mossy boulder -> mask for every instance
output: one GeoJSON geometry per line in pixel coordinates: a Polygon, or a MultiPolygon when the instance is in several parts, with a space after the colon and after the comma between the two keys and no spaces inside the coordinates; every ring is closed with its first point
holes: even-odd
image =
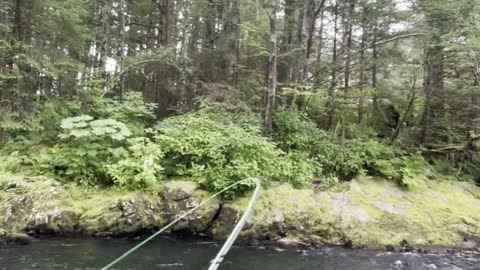
{"type": "Polygon", "coordinates": [[[73,231],[76,227],[79,213],[75,209],[74,204],[69,192],[57,182],[43,177],[38,177],[32,178],[15,176],[7,181],[3,181],[0,187],[0,228],[13,232],[33,230],[42,233],[60,233],[73,231]]]}
{"type": "MultiPolygon", "coordinates": [[[[412,191],[402,190],[394,183],[381,179],[367,177],[345,183],[334,190],[323,192],[315,192],[311,190],[296,190],[286,185],[273,187],[263,193],[255,208],[254,214],[241,236],[245,238],[274,239],[284,242],[343,245],[349,242],[358,247],[372,247],[397,246],[404,240],[414,246],[439,246],[462,247],[466,240],[476,240],[480,234],[480,188],[468,183],[437,181],[425,181],[412,191]]],[[[226,237],[240,217],[246,206],[248,197],[223,204],[222,210],[212,227],[211,234],[218,239],[226,237]]]]}
{"type": "MultiPolygon", "coordinates": [[[[317,200],[313,190],[296,190],[287,185],[280,185],[269,189],[262,194],[255,206],[254,213],[247,223],[240,236],[242,239],[277,240],[284,238],[289,238],[296,239],[300,242],[315,243],[340,243],[343,237],[340,232],[335,226],[335,219],[324,210],[328,207],[321,201],[317,200]]],[[[223,238],[227,236],[240,218],[248,203],[249,198],[244,198],[224,204],[220,213],[210,231],[215,238],[223,238]]]]}
{"type": "MultiPolygon", "coordinates": [[[[264,190],[255,206],[253,215],[240,235],[243,240],[275,241],[284,245],[302,245],[323,244],[344,245],[360,247],[373,247],[398,246],[400,242],[406,242],[413,246],[478,247],[480,240],[480,188],[468,183],[424,180],[412,191],[403,190],[394,183],[382,179],[366,177],[343,183],[330,191],[297,190],[285,184],[279,184],[264,190]]],[[[195,183],[186,181],[166,182],[155,191],[135,192],[108,190],[90,190],[76,186],[65,185],[44,177],[5,176],[0,176],[0,242],[4,242],[14,235],[22,236],[30,232],[63,235],[75,233],[99,236],[121,236],[160,228],[192,209],[212,195],[199,189],[195,183]]],[[[208,234],[219,239],[227,237],[244,212],[250,198],[244,198],[224,202],[214,199],[171,228],[171,232],[185,231],[195,234],[208,234]]]]}
{"type": "Polygon", "coordinates": [[[103,236],[119,236],[129,234],[133,234],[141,231],[154,229],[164,225],[165,221],[162,217],[161,208],[155,199],[145,194],[133,193],[105,192],[100,192],[84,198],[76,203],[81,213],[79,220],[79,228],[82,232],[90,235],[103,236]]]}
{"type": "MultiPolygon", "coordinates": [[[[163,208],[164,218],[170,222],[171,222],[178,218],[197,206],[204,201],[208,199],[211,195],[210,193],[199,190],[197,184],[193,182],[183,181],[178,181],[165,183],[158,193],[158,195],[161,199],[161,204],[163,208]]],[[[206,231],[214,220],[220,209],[220,201],[217,199],[212,199],[209,203],[198,209],[174,225],[172,231],[187,231],[194,234],[202,233],[206,231]]]]}
{"type": "MultiPolygon", "coordinates": [[[[98,191],[90,190],[76,186],[63,185],[45,177],[29,177],[9,175],[0,179],[0,233],[7,235],[18,232],[33,232],[37,234],[55,234],[59,235],[76,234],[83,234],[99,236],[119,236],[138,233],[162,227],[187,211],[195,207],[211,195],[197,189],[197,185],[192,182],[167,182],[156,192],[135,192],[108,190],[98,191]]],[[[212,202],[189,216],[174,227],[173,231],[184,230],[194,233],[204,232],[210,225],[221,205],[217,199],[212,202]]],[[[0,235],[0,240],[7,237],[0,235]]]]}

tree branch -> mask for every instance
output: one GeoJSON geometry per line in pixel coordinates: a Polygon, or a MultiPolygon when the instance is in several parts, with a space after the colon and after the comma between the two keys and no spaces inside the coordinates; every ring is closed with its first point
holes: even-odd
{"type": "MultiPolygon", "coordinates": [[[[395,41],[401,39],[403,39],[408,38],[416,36],[421,36],[426,35],[423,33],[408,33],[410,34],[405,34],[397,36],[384,40],[370,44],[366,46],[362,49],[352,54],[351,57],[360,54],[361,52],[373,47],[395,41]]],[[[306,81],[310,81],[318,75],[321,71],[321,69],[310,76],[306,81]]],[[[338,67],[337,71],[343,69],[343,67],[338,67]]],[[[345,57],[344,59],[340,59],[342,60],[345,61],[345,57]]]]}
{"type": "Polygon", "coordinates": [[[473,148],[472,147],[472,146],[475,142],[480,140],[480,134],[476,134],[470,133],[469,137],[465,143],[461,145],[449,145],[433,149],[427,149],[422,147],[421,149],[423,153],[438,154],[448,154],[454,152],[463,152],[473,148]]]}

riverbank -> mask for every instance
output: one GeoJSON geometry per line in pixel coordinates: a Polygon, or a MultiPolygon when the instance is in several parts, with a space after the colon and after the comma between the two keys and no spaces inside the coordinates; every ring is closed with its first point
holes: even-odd
{"type": "MultiPolygon", "coordinates": [[[[430,247],[437,246],[467,248],[480,247],[480,188],[468,183],[424,180],[413,191],[404,191],[395,184],[382,179],[362,177],[327,191],[311,190],[296,190],[287,185],[274,184],[263,192],[252,217],[241,234],[241,240],[253,242],[272,241],[284,245],[336,245],[377,248],[398,247],[402,241],[416,247],[430,247]]],[[[208,196],[207,192],[198,190],[195,183],[184,181],[167,182],[156,190],[145,192],[123,192],[112,190],[94,191],[60,183],[45,177],[28,177],[16,175],[3,175],[0,181],[0,239],[11,241],[18,239],[25,241],[26,234],[34,236],[49,234],[64,236],[70,235],[119,236],[138,234],[159,228],[197,205],[208,196]]],[[[226,238],[248,202],[248,197],[232,201],[214,201],[173,228],[171,232],[186,232],[196,235],[205,235],[217,239],[226,238]]]]}

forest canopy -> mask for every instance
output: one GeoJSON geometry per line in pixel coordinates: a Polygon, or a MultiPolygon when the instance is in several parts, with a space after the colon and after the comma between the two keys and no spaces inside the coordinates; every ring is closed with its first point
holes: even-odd
{"type": "MultiPolygon", "coordinates": [[[[414,188],[417,181],[425,178],[480,182],[480,162],[477,145],[480,135],[480,0],[474,0],[158,0],[48,0],[42,1],[0,0],[0,171],[53,175],[59,179],[93,187],[108,186],[129,189],[149,188],[162,181],[185,177],[195,179],[204,190],[217,191],[245,177],[260,176],[266,184],[272,181],[287,182],[296,187],[315,186],[327,188],[360,175],[374,175],[395,181],[405,188],[414,188]]],[[[249,183],[237,188],[226,196],[232,197],[251,189],[249,183]]]]}

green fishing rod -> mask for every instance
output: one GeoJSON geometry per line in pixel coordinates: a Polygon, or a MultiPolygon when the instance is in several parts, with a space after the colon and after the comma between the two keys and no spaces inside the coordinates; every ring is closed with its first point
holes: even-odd
{"type": "Polygon", "coordinates": [[[255,190],[245,211],[240,220],[237,224],[217,255],[211,262],[208,270],[216,270],[219,266],[230,249],[253,211],[253,207],[261,192],[261,181],[257,178],[248,178],[237,182],[229,186],[200,203],[200,204],[174,220],[149,237],[126,252],[100,270],[108,270],[152,240],[159,235],[187,216],[208,203],[212,200],[226,191],[236,186],[249,181],[253,181],[256,185],[255,190]]]}

